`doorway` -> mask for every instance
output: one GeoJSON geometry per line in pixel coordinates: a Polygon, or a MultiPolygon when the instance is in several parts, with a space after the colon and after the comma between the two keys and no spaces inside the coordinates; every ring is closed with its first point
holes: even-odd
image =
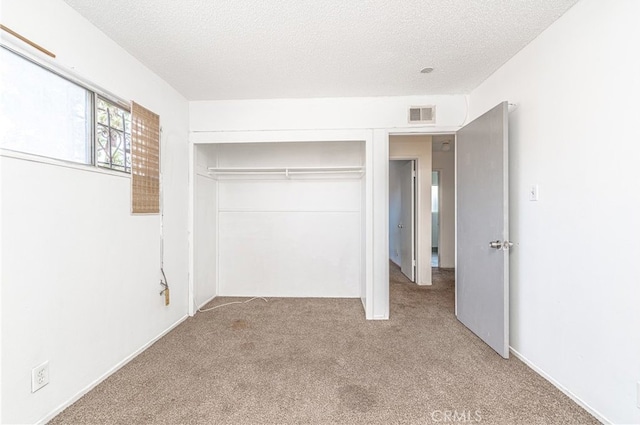
{"type": "Polygon", "coordinates": [[[439,250],[440,242],[440,197],[439,193],[440,179],[440,170],[432,170],[432,188],[431,192],[432,198],[431,204],[432,208],[431,210],[432,216],[432,245],[431,264],[432,268],[440,268],[440,262],[439,250]]]}
{"type": "Polygon", "coordinates": [[[432,236],[431,240],[432,248],[431,256],[432,266],[432,280],[436,269],[454,270],[455,264],[455,134],[450,134],[433,135],[432,154],[432,194],[431,198],[432,226],[432,236]]]}
{"type": "MultiPolygon", "coordinates": [[[[388,160],[413,161],[415,173],[413,181],[414,214],[413,231],[409,231],[403,221],[403,230],[406,235],[413,235],[414,243],[411,245],[414,251],[413,259],[415,261],[413,282],[419,285],[430,285],[432,276],[430,260],[431,254],[431,169],[432,138],[428,135],[410,134],[412,135],[389,135],[388,160]]],[[[396,222],[394,232],[398,232],[397,227],[400,222],[396,222]]],[[[389,226],[389,218],[387,215],[385,225],[389,226]]],[[[385,199],[388,209],[388,198],[385,199]]],[[[407,260],[412,259],[407,256],[407,260]]]]}

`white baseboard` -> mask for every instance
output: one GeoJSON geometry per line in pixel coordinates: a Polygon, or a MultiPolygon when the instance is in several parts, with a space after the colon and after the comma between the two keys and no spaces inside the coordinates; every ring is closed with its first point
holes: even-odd
{"type": "Polygon", "coordinates": [[[516,357],[557,388],[598,420],[604,424],[612,424],[613,422],[609,420],[603,415],[569,390],[549,375],[512,347],[510,347],[510,352],[516,357]]]}
{"type": "Polygon", "coordinates": [[[107,378],[116,372],[144,351],[171,331],[190,316],[185,315],[164,331],[117,364],[111,369],[97,379],[81,390],[75,395],[38,421],[35,423],[39,425],[43,423],[43,425],[50,421],[65,409],[73,404],[107,378]]]}

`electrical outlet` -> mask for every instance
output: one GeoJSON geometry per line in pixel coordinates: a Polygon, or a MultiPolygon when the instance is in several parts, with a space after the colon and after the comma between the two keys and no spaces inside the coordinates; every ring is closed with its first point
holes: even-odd
{"type": "Polygon", "coordinates": [[[42,364],[32,369],[32,393],[35,392],[45,386],[49,383],[49,365],[48,360],[42,364]]]}

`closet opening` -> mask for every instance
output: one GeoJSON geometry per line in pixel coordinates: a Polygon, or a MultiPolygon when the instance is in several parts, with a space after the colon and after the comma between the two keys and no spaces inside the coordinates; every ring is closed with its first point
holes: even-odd
{"type": "Polygon", "coordinates": [[[194,153],[195,175],[194,179],[193,254],[194,268],[193,291],[194,307],[198,308],[217,296],[266,297],[308,297],[363,298],[365,290],[366,233],[365,228],[365,141],[360,141],[213,143],[195,145],[194,153]]]}

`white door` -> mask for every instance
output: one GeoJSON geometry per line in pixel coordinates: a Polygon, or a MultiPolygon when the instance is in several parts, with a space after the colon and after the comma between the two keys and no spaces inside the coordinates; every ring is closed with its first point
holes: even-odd
{"type": "Polygon", "coordinates": [[[456,314],[458,319],[504,358],[509,357],[509,248],[508,173],[508,103],[503,102],[459,130],[456,141],[456,189],[457,193],[456,262],[456,314]]]}
{"type": "Polygon", "coordinates": [[[411,281],[415,281],[415,235],[414,231],[415,215],[415,161],[411,160],[402,166],[400,175],[401,185],[401,223],[397,226],[400,228],[401,254],[401,270],[404,275],[408,277],[411,281]]]}

